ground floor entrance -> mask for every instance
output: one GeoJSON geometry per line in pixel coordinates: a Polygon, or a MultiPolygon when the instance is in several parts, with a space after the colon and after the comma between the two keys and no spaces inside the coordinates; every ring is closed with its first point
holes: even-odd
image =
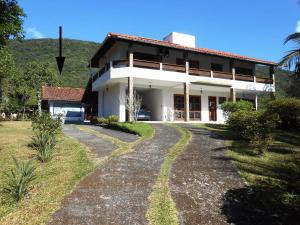
{"type": "MultiPolygon", "coordinates": [[[[189,98],[189,110],[190,120],[201,120],[201,96],[199,95],[190,95],[189,98]]],[[[177,120],[184,120],[184,115],[185,115],[184,111],[185,107],[184,100],[184,95],[182,94],[174,94],[174,119],[177,120]]]]}

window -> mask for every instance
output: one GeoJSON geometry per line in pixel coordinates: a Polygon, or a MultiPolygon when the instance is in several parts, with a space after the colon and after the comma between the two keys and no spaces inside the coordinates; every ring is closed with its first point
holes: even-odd
{"type": "Polygon", "coordinates": [[[220,102],[218,102],[220,106],[222,104],[225,102],[226,102],[226,97],[219,97],[218,101],[220,102]]]}
{"type": "Polygon", "coordinates": [[[236,74],[253,75],[253,70],[248,68],[236,67],[235,70],[236,74]]]}
{"type": "Polygon", "coordinates": [[[157,62],[161,61],[160,58],[160,56],[151,54],[136,52],[134,52],[133,55],[134,58],[136,59],[148,61],[153,61],[157,62]]]}
{"type": "Polygon", "coordinates": [[[190,60],[189,62],[189,66],[190,68],[194,68],[199,69],[199,61],[195,60],[190,60]]]}
{"type": "Polygon", "coordinates": [[[174,109],[177,110],[184,110],[184,96],[182,95],[174,95],[174,109]]]}
{"type": "Polygon", "coordinates": [[[181,58],[176,58],[176,64],[179,65],[185,65],[185,60],[181,58]]]}
{"type": "Polygon", "coordinates": [[[215,71],[219,71],[222,72],[223,70],[223,65],[221,64],[211,63],[211,70],[215,71]]]}
{"type": "Polygon", "coordinates": [[[193,111],[200,111],[201,109],[201,97],[199,96],[190,96],[189,99],[190,110],[193,111]]]}

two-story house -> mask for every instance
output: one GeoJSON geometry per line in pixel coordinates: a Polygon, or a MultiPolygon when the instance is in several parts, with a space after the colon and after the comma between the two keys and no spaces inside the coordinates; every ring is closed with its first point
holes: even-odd
{"type": "Polygon", "coordinates": [[[272,94],[275,90],[274,68],[277,64],[272,62],[225,52],[195,47],[195,36],[173,32],[162,40],[158,40],[122,34],[109,33],[90,61],[90,65],[92,72],[92,90],[98,92],[98,113],[100,117],[105,117],[118,114],[120,121],[132,120],[127,115],[125,104],[125,97],[129,95],[129,103],[132,98],[134,89],[142,98],[142,106],[151,112],[151,120],[155,121],[196,120],[207,122],[224,122],[224,116],[219,105],[227,100],[236,101],[236,99],[249,99],[257,106],[259,95],[268,92],[272,94]],[[269,66],[269,77],[262,77],[256,73],[256,65],[269,66]]]}

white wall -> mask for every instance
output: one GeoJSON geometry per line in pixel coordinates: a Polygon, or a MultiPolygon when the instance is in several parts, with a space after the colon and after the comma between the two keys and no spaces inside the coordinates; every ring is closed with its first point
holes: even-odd
{"type": "Polygon", "coordinates": [[[150,110],[151,114],[151,120],[157,121],[161,121],[162,119],[162,97],[162,93],[163,93],[161,89],[150,89],[152,90],[148,90],[141,93],[142,97],[143,104],[150,110]]]}

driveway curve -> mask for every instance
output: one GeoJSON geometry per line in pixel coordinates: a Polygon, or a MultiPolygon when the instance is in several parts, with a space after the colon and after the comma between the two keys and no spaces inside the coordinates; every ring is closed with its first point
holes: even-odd
{"type": "Polygon", "coordinates": [[[178,211],[179,219],[181,225],[219,225],[227,224],[227,218],[222,213],[223,198],[226,192],[231,189],[240,188],[244,186],[244,181],[239,175],[231,162],[226,156],[226,148],[223,140],[214,138],[212,132],[189,125],[181,125],[192,132],[192,140],[187,146],[185,150],[176,160],[171,169],[170,181],[169,185],[171,190],[172,197],[175,202],[178,211]]]}
{"type": "Polygon", "coordinates": [[[49,224],[55,225],[70,224],[77,224],[126,225],[136,225],[147,224],[146,215],[149,201],[148,199],[165,156],[168,151],[180,138],[180,134],[175,128],[161,124],[153,124],[155,131],[155,136],[150,140],[140,143],[134,147],[134,151],[113,159],[82,180],[71,194],[65,198],[60,209],[53,214],[52,219],[49,224]]]}

